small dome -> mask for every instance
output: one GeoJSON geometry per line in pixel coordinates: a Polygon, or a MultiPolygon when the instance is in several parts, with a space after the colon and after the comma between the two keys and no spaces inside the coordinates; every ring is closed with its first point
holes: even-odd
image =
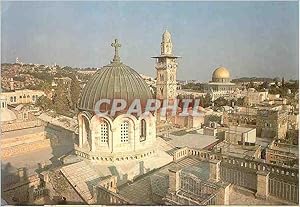
{"type": "Polygon", "coordinates": [[[16,120],[17,118],[14,112],[7,108],[1,108],[0,111],[0,121],[3,122],[8,122],[16,120]]]}
{"type": "Polygon", "coordinates": [[[167,40],[171,39],[171,35],[167,30],[163,33],[162,38],[163,40],[167,40]]]}
{"type": "Polygon", "coordinates": [[[224,67],[220,67],[214,70],[216,71],[213,72],[212,79],[213,82],[228,82],[230,78],[230,74],[228,70],[229,69],[227,69],[224,67]]]}

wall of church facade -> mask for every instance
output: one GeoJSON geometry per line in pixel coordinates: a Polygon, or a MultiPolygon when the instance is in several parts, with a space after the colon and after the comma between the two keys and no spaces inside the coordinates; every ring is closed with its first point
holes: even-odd
{"type": "Polygon", "coordinates": [[[80,113],[78,117],[79,121],[79,143],[76,149],[78,155],[84,154],[84,157],[88,157],[90,159],[100,159],[109,160],[113,159],[117,160],[128,159],[137,159],[146,156],[148,156],[153,153],[154,144],[156,140],[156,130],[155,126],[156,118],[151,113],[147,116],[136,117],[128,114],[122,114],[113,119],[107,116],[94,116],[90,118],[80,113]]]}

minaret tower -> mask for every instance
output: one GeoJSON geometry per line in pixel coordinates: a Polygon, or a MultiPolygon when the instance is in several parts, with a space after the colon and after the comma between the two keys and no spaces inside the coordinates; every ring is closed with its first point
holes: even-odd
{"type": "Polygon", "coordinates": [[[177,95],[176,86],[177,88],[176,75],[177,68],[178,62],[177,64],[176,59],[180,57],[178,56],[174,56],[172,52],[173,47],[171,39],[171,35],[167,30],[163,33],[162,37],[161,48],[161,52],[160,56],[151,57],[156,59],[156,65],[155,67],[157,71],[156,88],[157,92],[156,93],[156,98],[160,100],[172,100],[176,99],[177,95]]]}

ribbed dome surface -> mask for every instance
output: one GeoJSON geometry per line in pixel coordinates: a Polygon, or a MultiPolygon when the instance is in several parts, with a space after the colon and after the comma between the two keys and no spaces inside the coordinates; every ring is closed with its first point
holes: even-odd
{"type": "MultiPolygon", "coordinates": [[[[140,99],[142,106],[146,106],[145,105],[148,99],[152,99],[153,97],[149,87],[139,74],[136,71],[122,63],[117,61],[113,61],[112,63],[104,67],[97,71],[84,87],[79,105],[79,109],[84,110],[90,111],[94,111],[95,106],[98,100],[105,99],[123,99],[127,101],[127,109],[134,99],[140,99]]],[[[110,106],[106,104],[101,104],[101,108],[100,111],[105,110],[105,111],[110,109],[110,106]]]]}

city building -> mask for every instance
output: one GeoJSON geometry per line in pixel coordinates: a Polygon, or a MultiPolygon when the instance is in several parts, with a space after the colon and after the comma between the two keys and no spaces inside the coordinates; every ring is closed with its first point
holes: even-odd
{"type": "Polygon", "coordinates": [[[220,97],[228,97],[234,92],[236,88],[235,84],[230,82],[230,74],[228,69],[224,67],[220,67],[216,69],[215,69],[212,75],[212,80],[208,83],[201,84],[204,90],[204,92],[211,95],[213,101],[219,98],[220,97]]]}
{"type": "Polygon", "coordinates": [[[0,142],[1,150],[1,158],[7,158],[46,147],[50,147],[50,140],[46,138],[46,134],[45,129],[42,122],[38,119],[24,106],[20,105],[15,108],[9,109],[7,105],[5,96],[1,95],[0,100],[0,108],[1,138],[0,142]]]}
{"type": "Polygon", "coordinates": [[[280,140],[273,140],[268,146],[266,149],[266,162],[279,165],[292,166],[298,166],[299,160],[299,155],[298,146],[296,145],[288,144],[284,143],[280,143],[280,140]]]}
{"type": "Polygon", "coordinates": [[[272,109],[266,108],[268,109],[261,109],[257,111],[256,125],[257,135],[257,136],[262,137],[278,139],[285,139],[286,137],[288,126],[288,114],[287,110],[283,109],[272,109]]]}
{"type": "Polygon", "coordinates": [[[22,90],[18,90],[6,92],[2,92],[1,95],[6,97],[7,103],[7,104],[11,105],[26,104],[33,104],[37,101],[39,97],[44,96],[45,96],[45,93],[43,91],[39,90],[34,90],[24,89],[22,90]]]}
{"type": "Polygon", "coordinates": [[[254,106],[263,102],[267,100],[268,100],[268,92],[266,91],[257,91],[253,88],[249,88],[247,91],[247,89],[242,91],[241,92],[242,97],[245,97],[245,104],[247,104],[249,106],[254,106]]]}

